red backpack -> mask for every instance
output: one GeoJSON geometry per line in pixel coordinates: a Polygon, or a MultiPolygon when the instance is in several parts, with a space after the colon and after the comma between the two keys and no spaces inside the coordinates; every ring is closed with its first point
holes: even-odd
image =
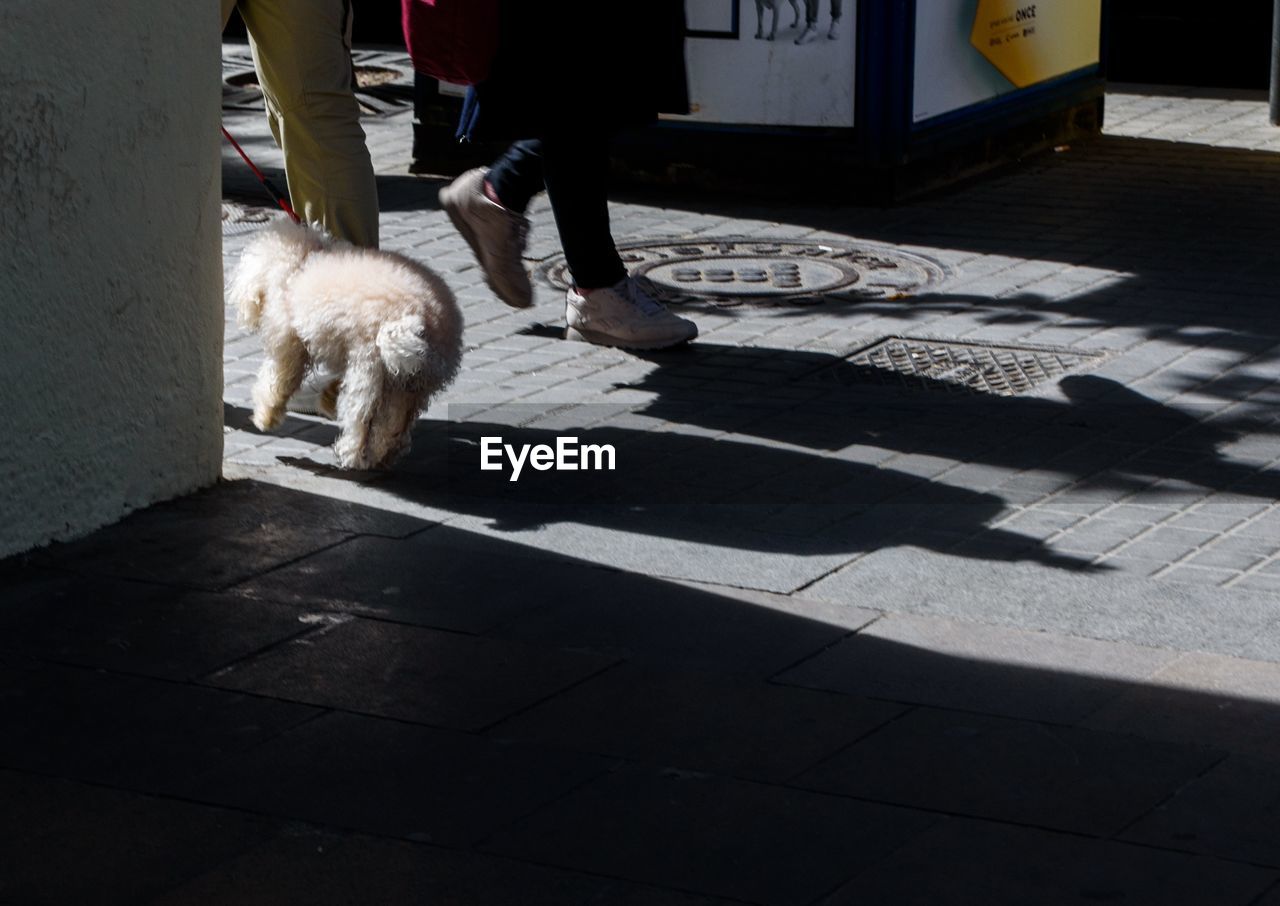
{"type": "Polygon", "coordinates": [[[487,76],[498,42],[498,0],[402,0],[402,21],[405,40],[415,69],[439,80],[459,84],[477,84],[487,76]]]}

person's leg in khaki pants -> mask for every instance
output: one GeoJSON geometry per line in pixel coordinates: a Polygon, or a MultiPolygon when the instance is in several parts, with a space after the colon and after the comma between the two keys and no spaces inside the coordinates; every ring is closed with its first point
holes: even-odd
{"type": "Polygon", "coordinates": [[[375,179],[353,91],[350,52],[351,0],[222,0],[224,19],[237,6],[247,27],[273,133],[284,154],[288,188],[293,206],[304,220],[320,224],[335,236],[363,246],[378,246],[378,209],[375,179]]]}

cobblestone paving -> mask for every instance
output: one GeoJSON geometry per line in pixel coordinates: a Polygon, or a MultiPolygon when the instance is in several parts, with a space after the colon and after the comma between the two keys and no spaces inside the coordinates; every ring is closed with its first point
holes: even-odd
{"type": "MultiPolygon", "coordinates": [[[[946,275],[927,290],[753,305],[685,304],[702,333],[690,348],[642,356],[563,341],[560,295],[539,277],[535,309],[515,313],[494,299],[434,200],[441,180],[409,175],[409,115],[366,120],[382,196],[384,243],[442,271],[468,316],[463,374],[416,425],[413,453],[387,474],[343,474],[330,466],[331,424],[301,415],[270,436],[252,430],[246,406],[261,347],[226,314],[225,483],[142,512],[82,539],[0,564],[0,904],[614,906],[1123,903],[1264,906],[1280,905],[1280,389],[1277,385],[1280,168],[1260,97],[1113,88],[1108,134],[928,198],[883,210],[814,197],[785,204],[624,189],[611,209],[618,239],[892,246],[937,261],[946,275]],[[944,343],[1059,350],[1068,370],[1011,397],[959,388],[976,366],[947,359],[900,377],[857,354],[892,336],[929,351],[944,343]],[[617,445],[618,471],[515,483],[476,469],[479,438],[499,434],[516,444],[569,436],[617,445]]],[[[261,200],[237,161],[224,153],[227,266],[261,223],[261,200]]],[[[227,110],[226,123],[268,169],[280,166],[259,113],[227,110]]],[[[534,205],[531,268],[559,252],[548,207],[534,205]]]]}
{"type": "MultiPolygon", "coordinates": [[[[727,236],[885,243],[932,258],[947,270],[943,284],[924,294],[852,304],[729,308],[690,306],[701,330],[696,357],[647,357],[565,343],[554,336],[563,312],[557,289],[539,281],[534,315],[506,310],[485,288],[474,261],[433,201],[439,182],[407,176],[411,136],[408,114],[368,120],[370,144],[384,187],[384,245],[420,258],[445,273],[468,312],[467,351],[463,374],[426,417],[443,420],[451,405],[480,405],[526,417],[534,406],[582,406],[581,427],[598,423],[618,406],[655,416],[663,431],[711,430],[717,408],[735,402],[788,404],[792,418],[828,426],[813,455],[842,461],[871,458],[882,473],[991,494],[999,506],[929,546],[947,552],[998,546],[1137,576],[1266,592],[1280,590],[1276,350],[1280,319],[1273,303],[1278,258],[1265,252],[1275,233],[1275,136],[1256,97],[1188,97],[1122,88],[1109,94],[1107,138],[1040,158],[980,185],[889,210],[810,204],[764,207],[744,201],[666,197],[657,203],[617,202],[612,211],[619,241],[727,236]],[[917,399],[905,390],[883,411],[884,388],[823,386],[804,376],[884,337],[898,335],[1004,344],[1032,344],[1105,354],[1102,366],[993,409],[973,399],[917,399]],[[859,424],[830,429],[830,411],[856,410],[859,424]],[[979,438],[964,424],[972,413],[985,419],[979,438]]],[[[242,430],[228,434],[227,457],[231,465],[270,466],[280,456],[322,456],[330,432],[300,418],[282,439],[242,430]]],[[[255,340],[238,335],[228,320],[227,401],[243,407],[257,362],[255,340]]],[[[534,203],[530,267],[559,252],[549,209],[543,200],[534,203]]],[[[823,578],[801,569],[770,590],[793,591],[823,578]]],[[[236,129],[267,143],[261,123],[236,114],[236,129]]],[[[248,236],[227,236],[228,266],[248,236]]],[[[766,445],[785,433],[760,429],[749,442],[766,445]]],[[[876,552],[861,550],[839,565],[849,567],[876,552]]],[[[714,428],[712,437],[734,437],[728,425],[714,428]]]]}

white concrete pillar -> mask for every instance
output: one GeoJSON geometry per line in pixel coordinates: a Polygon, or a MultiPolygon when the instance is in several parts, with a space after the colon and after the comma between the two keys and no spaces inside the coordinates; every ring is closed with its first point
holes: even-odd
{"type": "Polygon", "coordinates": [[[209,485],[219,476],[222,450],[221,355],[223,328],[218,130],[220,99],[220,22],[217,2],[0,0],[0,382],[0,556],[83,534],[141,507],[209,485]]]}

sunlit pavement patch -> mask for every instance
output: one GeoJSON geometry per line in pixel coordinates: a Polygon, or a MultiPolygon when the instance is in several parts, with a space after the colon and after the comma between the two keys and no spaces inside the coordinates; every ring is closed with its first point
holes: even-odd
{"type": "Polygon", "coordinates": [[[265,226],[276,213],[274,209],[264,207],[241,204],[224,200],[221,206],[222,235],[229,236],[254,232],[265,226]]]}
{"type": "MultiPolygon", "coordinates": [[[[619,244],[619,251],[631,274],[646,279],[659,299],[668,304],[708,304],[718,307],[751,304],[812,305],[826,303],[851,303],[873,299],[906,297],[935,287],[947,276],[943,267],[935,261],[888,246],[853,241],[767,240],[739,237],[709,237],[696,239],[644,241],[619,244]]],[[[543,275],[554,285],[564,289],[571,283],[564,257],[557,255],[543,264],[543,275]]]]}
{"type": "MultiPolygon", "coordinates": [[[[413,72],[406,54],[401,52],[355,49],[351,55],[357,83],[355,93],[364,116],[386,116],[407,110],[413,107],[413,72]]],[[[264,111],[264,102],[248,45],[224,43],[222,55],[222,109],[264,111]]]]}

